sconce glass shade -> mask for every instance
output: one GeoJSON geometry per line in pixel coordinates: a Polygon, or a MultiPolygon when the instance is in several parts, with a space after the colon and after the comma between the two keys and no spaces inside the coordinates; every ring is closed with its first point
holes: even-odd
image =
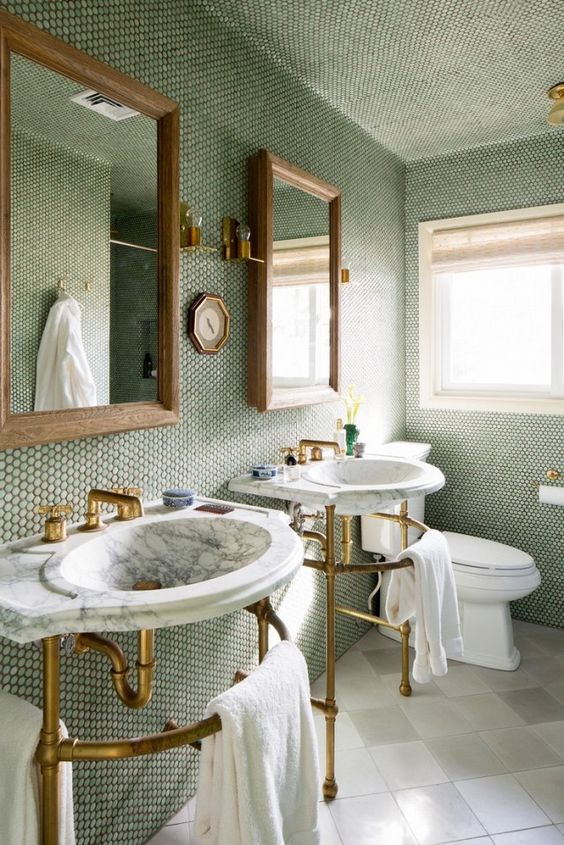
{"type": "Polygon", "coordinates": [[[547,121],[552,125],[564,125],[564,100],[560,100],[554,104],[550,110],[547,116],[547,121]]]}
{"type": "Polygon", "coordinates": [[[548,96],[555,101],[547,116],[547,122],[552,125],[564,125],[564,83],[559,83],[551,88],[548,92],[548,96]]]}
{"type": "Polygon", "coordinates": [[[251,232],[249,226],[244,223],[239,223],[236,228],[235,232],[237,239],[237,257],[240,259],[246,259],[250,258],[250,240],[251,232]]]}
{"type": "Polygon", "coordinates": [[[202,222],[202,216],[192,208],[188,208],[186,215],[186,222],[189,227],[201,228],[202,222]]]}

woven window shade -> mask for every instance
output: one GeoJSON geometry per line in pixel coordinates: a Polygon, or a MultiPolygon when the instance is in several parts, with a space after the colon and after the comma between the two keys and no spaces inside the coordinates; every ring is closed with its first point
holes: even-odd
{"type": "Polygon", "coordinates": [[[490,267],[559,263],[564,263],[564,215],[558,216],[523,220],[453,229],[435,230],[432,237],[432,268],[435,273],[483,269],[490,267]]]}
{"type": "Polygon", "coordinates": [[[273,242],[273,271],[272,282],[274,286],[308,284],[329,282],[330,252],[328,237],[325,243],[318,243],[319,239],[315,238],[315,243],[307,243],[308,239],[298,240],[293,245],[291,241],[273,242]]]}

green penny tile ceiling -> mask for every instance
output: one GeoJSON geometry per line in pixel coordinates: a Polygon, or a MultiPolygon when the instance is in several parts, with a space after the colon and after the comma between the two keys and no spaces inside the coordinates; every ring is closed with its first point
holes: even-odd
{"type": "MultiPolygon", "coordinates": [[[[353,284],[342,291],[342,336],[343,384],[353,381],[369,398],[359,423],[364,436],[379,440],[401,437],[404,426],[404,287],[403,283],[404,167],[401,161],[253,46],[191,2],[144,0],[41,0],[1,4],[7,9],[180,102],[181,113],[180,193],[204,215],[204,241],[218,244],[223,214],[247,220],[247,159],[262,146],[340,187],[343,195],[343,258],[353,269],[353,284]]],[[[218,255],[181,255],[180,299],[182,332],[180,354],[181,422],[176,426],[0,452],[0,534],[4,542],[40,529],[34,509],[44,502],[70,502],[76,519],[82,518],[89,488],[139,483],[150,500],[168,486],[186,483],[205,495],[231,498],[226,482],[254,462],[278,460],[280,447],[297,444],[300,437],[330,437],[343,407],[338,403],[260,414],[246,404],[247,284],[246,267],[223,263],[218,255]],[[199,356],[184,332],[189,303],[203,290],[223,295],[232,316],[232,335],[218,356],[199,356]]],[[[127,710],[114,698],[107,665],[93,654],[63,659],[63,717],[70,732],[89,739],[157,732],[171,715],[179,721],[201,718],[208,700],[230,684],[234,669],[251,667],[256,657],[255,620],[242,611],[219,620],[157,632],[158,681],[152,703],[140,713],[127,710]]],[[[134,761],[74,766],[78,845],[141,845],[195,792],[198,761],[196,751],[185,750],[134,761]]],[[[275,597],[308,661],[312,679],[324,669],[324,584],[318,573],[304,570],[287,590],[275,597]]],[[[40,653],[32,646],[21,647],[0,640],[0,686],[38,704],[40,691],[40,653]]],[[[363,609],[372,581],[351,578],[339,583],[340,600],[363,609]]],[[[342,618],[338,630],[339,652],[349,647],[365,628],[342,618]]],[[[135,636],[116,635],[134,663],[135,636]]],[[[355,525],[356,560],[362,559],[355,525]]]]}
{"type": "Polygon", "coordinates": [[[559,134],[471,151],[464,154],[415,163],[407,167],[406,214],[407,421],[408,437],[434,444],[430,460],[440,466],[448,480],[445,489],[427,499],[426,517],[433,526],[498,540],[532,554],[542,574],[542,586],[512,608],[513,615],[527,621],[564,627],[564,525],[562,508],[540,505],[533,482],[543,480],[546,468],[563,466],[564,416],[431,410],[419,408],[418,313],[418,225],[419,221],[564,202],[562,163],[564,159],[564,134],[559,134]]]}
{"type": "Polygon", "coordinates": [[[274,63],[302,81],[392,151],[409,161],[457,150],[555,132],[544,122],[549,102],[545,91],[564,79],[561,36],[564,31],[564,4],[559,0],[412,0],[346,0],[338,3],[325,0],[195,0],[198,5],[213,13],[224,26],[232,29],[261,50],[274,63]]]}

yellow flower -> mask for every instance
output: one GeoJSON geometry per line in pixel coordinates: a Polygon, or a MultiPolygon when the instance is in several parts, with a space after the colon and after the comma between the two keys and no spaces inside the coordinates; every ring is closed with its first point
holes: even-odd
{"type": "Polygon", "coordinates": [[[349,384],[347,393],[343,399],[343,401],[345,408],[347,424],[354,424],[360,407],[366,400],[365,396],[363,394],[357,395],[355,392],[355,387],[353,384],[349,384]]]}

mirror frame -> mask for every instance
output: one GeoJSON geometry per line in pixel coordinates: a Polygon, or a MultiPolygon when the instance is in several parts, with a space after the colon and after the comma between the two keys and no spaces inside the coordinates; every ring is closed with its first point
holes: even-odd
{"type": "Polygon", "coordinates": [[[248,402],[260,411],[308,405],[338,400],[340,387],[340,285],[341,263],[341,194],[339,189],[262,148],[249,161],[249,223],[251,228],[252,254],[263,262],[249,261],[249,329],[248,352],[248,402]],[[328,385],[316,387],[307,386],[284,390],[284,397],[280,396],[272,385],[272,330],[273,242],[273,217],[274,177],[328,202],[330,251],[329,258],[330,307],[331,311],[330,342],[330,376],[328,385]]]}
{"type": "Polygon", "coordinates": [[[5,11],[0,9],[0,449],[24,446],[173,424],[179,421],[178,365],[179,323],[178,285],[179,245],[178,209],[179,205],[179,110],[176,102],[5,11]],[[10,253],[10,148],[11,144],[10,107],[10,53],[17,53],[89,88],[98,90],[157,121],[158,197],[158,351],[157,401],[125,403],[112,405],[19,414],[11,413],[10,346],[11,336],[10,253]]]}

